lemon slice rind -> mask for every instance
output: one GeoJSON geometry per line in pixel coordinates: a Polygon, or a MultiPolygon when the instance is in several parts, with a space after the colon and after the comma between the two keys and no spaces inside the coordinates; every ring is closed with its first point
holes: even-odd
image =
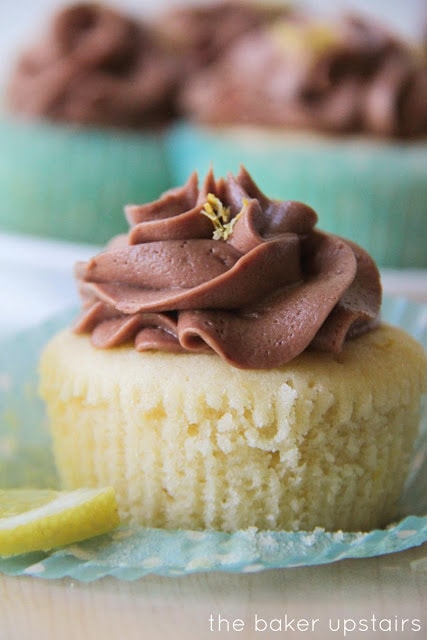
{"type": "MultiPolygon", "coordinates": [[[[39,505],[38,490],[26,490],[29,498],[33,495],[36,506],[32,508],[31,503],[19,513],[10,513],[10,509],[0,520],[0,555],[7,556],[42,550],[45,551],[71,544],[109,532],[118,526],[119,518],[114,488],[105,488],[83,488],[71,491],[46,492],[45,503],[39,505]]],[[[0,510],[1,508],[1,493],[9,504],[13,499],[13,491],[18,499],[20,490],[13,489],[0,491],[0,510]]]]}

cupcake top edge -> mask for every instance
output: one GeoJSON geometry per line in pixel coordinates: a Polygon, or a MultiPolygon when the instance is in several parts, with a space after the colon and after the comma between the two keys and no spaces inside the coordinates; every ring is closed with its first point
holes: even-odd
{"type": "Polygon", "coordinates": [[[155,350],[196,353],[214,353],[233,366],[244,369],[271,369],[287,363],[309,348],[338,353],[345,342],[374,328],[379,322],[382,293],[378,268],[368,253],[351,241],[318,230],[316,212],[301,202],[272,200],[261,191],[245,168],[241,167],[237,175],[216,178],[211,169],[200,184],[195,172],[184,185],[167,191],[157,200],[146,204],[126,206],[125,211],[129,224],[129,233],[114,237],[103,251],[88,261],[76,264],[75,273],[82,302],[82,310],[73,327],[76,333],[90,334],[93,345],[99,348],[112,348],[132,341],[137,351],[155,350]]]}

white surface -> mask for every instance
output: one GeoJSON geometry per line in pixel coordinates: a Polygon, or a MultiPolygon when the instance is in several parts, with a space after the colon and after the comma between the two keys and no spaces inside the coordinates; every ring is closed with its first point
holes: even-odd
{"type": "MultiPolygon", "coordinates": [[[[99,247],[88,245],[79,245],[65,242],[45,240],[16,235],[0,234],[0,288],[2,303],[2,309],[0,315],[0,338],[31,326],[46,319],[56,313],[75,305],[80,305],[73,275],[73,268],[76,261],[88,259],[99,251],[99,247]]],[[[403,296],[422,302],[427,302],[427,270],[391,270],[383,269],[382,274],[383,287],[385,293],[403,296]]]]}
{"type": "Polygon", "coordinates": [[[73,266],[76,261],[88,259],[98,251],[98,247],[71,244],[63,242],[34,239],[28,237],[4,234],[0,234],[0,289],[2,300],[2,310],[0,314],[0,338],[40,322],[58,312],[78,303],[78,297],[73,275],[73,266]]]}

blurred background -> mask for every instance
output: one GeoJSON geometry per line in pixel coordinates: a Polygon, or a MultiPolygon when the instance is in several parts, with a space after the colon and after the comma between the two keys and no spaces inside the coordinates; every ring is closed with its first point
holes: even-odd
{"type": "MultiPolygon", "coordinates": [[[[138,166],[134,172],[139,186],[143,175],[158,194],[163,190],[152,182],[150,171],[169,179],[164,168],[159,140],[131,139],[128,146],[121,137],[115,146],[113,136],[99,139],[83,134],[67,137],[60,127],[47,136],[47,130],[13,128],[7,119],[0,125],[0,183],[3,187],[0,208],[0,290],[7,298],[7,308],[0,318],[0,337],[41,320],[71,304],[78,303],[72,273],[74,260],[88,258],[97,250],[91,243],[98,243],[98,238],[78,228],[80,235],[71,237],[64,232],[58,220],[64,225],[66,204],[73,208],[79,225],[85,214],[81,205],[76,206],[76,190],[70,176],[75,175],[78,193],[86,203],[94,190],[91,180],[97,186],[96,160],[101,156],[107,162],[110,157],[113,168],[104,167],[114,178],[117,188],[128,189],[125,177],[133,175],[128,166],[138,166]],[[44,213],[45,202],[52,205],[54,225],[49,235],[58,237],[56,241],[44,237],[29,226],[33,219],[37,228],[37,206],[44,213]],[[18,235],[22,229],[13,223],[24,211],[28,213],[28,227],[24,236],[18,235]],[[148,159],[143,173],[139,169],[140,148],[148,159]],[[117,160],[113,152],[121,151],[123,145],[123,158],[129,160],[128,164],[117,160]],[[79,171],[82,144],[85,151],[83,169],[79,171]],[[116,165],[125,167],[119,180],[116,175],[116,165]],[[50,201],[43,190],[45,186],[54,192],[50,201]],[[65,242],[70,239],[91,244],[78,245],[65,242]],[[70,166],[68,161],[76,156],[79,164],[70,166]],[[71,197],[66,196],[68,187],[74,190],[71,197]],[[109,154],[98,153],[107,145],[109,154]],[[66,162],[61,155],[62,146],[66,153],[66,162]],[[53,160],[48,159],[51,149],[53,160]]],[[[405,39],[417,43],[427,41],[427,0],[296,0],[288,2],[282,4],[304,7],[329,14],[352,10],[382,21],[405,39]]],[[[15,56],[44,30],[53,12],[72,3],[61,0],[0,0],[0,90],[9,73],[15,56]]],[[[396,225],[396,242],[401,246],[405,235],[411,236],[409,244],[410,260],[392,263],[392,267],[425,267],[425,250],[426,214],[424,198],[417,211],[412,200],[405,195],[401,199],[390,197],[408,207],[408,215],[416,216],[418,227],[402,221],[403,231],[396,225]],[[415,262],[413,236],[418,238],[421,257],[415,262]]],[[[427,269],[383,269],[383,282],[386,292],[407,296],[419,301],[427,299],[427,269]]],[[[211,0],[152,0],[109,0],[104,3],[139,16],[148,16],[180,4],[193,5],[213,4],[211,0]]],[[[414,150],[408,150],[407,167],[415,166],[411,174],[407,170],[408,190],[412,195],[410,176],[426,166],[426,147],[414,145],[414,150]]],[[[94,195],[98,213],[103,215],[107,203],[112,206],[113,199],[100,170],[99,174],[102,186],[94,195]]],[[[391,159],[405,184],[406,168],[401,170],[401,148],[397,147],[391,159]]],[[[122,195],[117,194],[114,212],[122,224],[122,195]]],[[[366,244],[378,249],[376,240],[368,238],[366,244]]],[[[281,4],[281,0],[266,0],[265,4],[281,4]]],[[[185,148],[178,160],[191,155],[185,148]]],[[[329,211],[325,205],[321,216],[329,211]]],[[[380,233],[382,238],[384,226],[380,226],[380,233]]],[[[395,172],[388,181],[393,183],[395,172]]],[[[418,185],[425,183],[421,176],[418,185]]]]}
{"type": "MultiPolygon", "coordinates": [[[[296,0],[292,3],[281,1],[286,4],[300,5],[328,12],[332,12],[349,8],[380,18],[384,22],[390,24],[404,36],[418,40],[426,38],[427,32],[427,0],[296,0]]],[[[3,0],[0,3],[0,78],[3,77],[17,49],[28,42],[28,38],[33,38],[38,23],[42,27],[52,11],[68,3],[61,0],[20,0],[16,2],[7,2],[3,0]]],[[[157,11],[176,5],[182,4],[182,0],[113,0],[107,4],[137,13],[149,15],[157,11]]],[[[212,0],[186,0],[185,4],[210,4],[212,0]]],[[[274,0],[279,5],[281,0],[274,0]]]]}

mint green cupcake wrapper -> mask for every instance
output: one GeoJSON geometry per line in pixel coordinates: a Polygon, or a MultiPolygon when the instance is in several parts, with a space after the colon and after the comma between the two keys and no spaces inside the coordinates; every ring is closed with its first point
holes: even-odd
{"type": "Polygon", "coordinates": [[[288,200],[299,200],[313,207],[319,215],[319,228],[353,240],[369,251],[380,266],[427,268],[427,142],[390,142],[372,139],[289,134],[254,128],[210,128],[181,124],[174,127],[167,136],[172,174],[175,182],[180,185],[195,168],[203,177],[211,165],[218,177],[230,171],[235,174],[242,163],[268,197],[288,200]]]}
{"type": "Polygon", "coordinates": [[[427,268],[427,209],[427,142],[396,143],[314,136],[294,137],[237,129],[212,129],[180,124],[160,132],[142,132],[87,128],[77,129],[69,126],[38,122],[25,122],[2,116],[0,120],[0,142],[3,152],[0,156],[0,230],[102,245],[114,235],[128,230],[122,208],[128,203],[142,203],[157,199],[166,189],[184,183],[196,168],[202,178],[212,165],[217,176],[236,171],[243,163],[264,192],[270,197],[303,201],[312,206],[319,214],[319,228],[354,240],[370,252],[381,266],[427,268]]]}
{"type": "MultiPolygon", "coordinates": [[[[0,559],[0,571],[8,575],[26,575],[43,578],[70,578],[89,582],[109,575],[124,580],[133,580],[149,574],[172,576],[211,571],[247,573],[287,567],[320,565],[348,558],[364,558],[401,551],[427,542],[427,404],[423,410],[421,432],[412,463],[410,477],[401,502],[401,519],[386,529],[367,532],[327,532],[320,528],[309,532],[259,531],[254,528],[230,534],[218,531],[167,530],[122,526],[112,533],[50,552],[38,552],[0,559]]],[[[57,481],[43,406],[37,395],[37,365],[41,349],[51,335],[70,321],[75,311],[70,311],[0,344],[0,487],[23,486],[56,487],[57,481]]],[[[427,347],[427,305],[420,305],[397,298],[386,298],[383,308],[383,319],[404,328],[427,347]]]]}
{"type": "Polygon", "coordinates": [[[147,202],[158,198],[159,194],[171,186],[163,134],[155,132],[134,132],[89,128],[76,129],[69,126],[38,122],[24,122],[0,116],[0,142],[2,149],[0,156],[0,230],[102,245],[115,235],[128,229],[123,210],[126,204],[147,202]]]}

